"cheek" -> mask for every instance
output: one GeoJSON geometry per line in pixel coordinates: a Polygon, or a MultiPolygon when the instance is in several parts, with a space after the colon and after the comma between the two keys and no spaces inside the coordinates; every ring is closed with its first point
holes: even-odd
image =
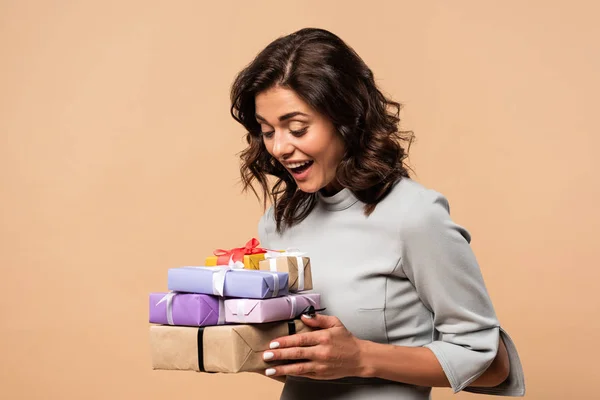
{"type": "Polygon", "coordinates": [[[272,156],[273,154],[272,150],[273,150],[272,142],[271,144],[269,141],[262,139],[264,145],[267,152],[272,156]]]}
{"type": "Polygon", "coordinates": [[[323,139],[317,141],[313,144],[312,149],[316,151],[321,161],[329,165],[337,162],[340,156],[340,149],[342,146],[341,138],[340,140],[335,133],[324,131],[322,135],[318,135],[323,139]]]}
{"type": "Polygon", "coordinates": [[[330,144],[329,149],[329,153],[328,157],[331,165],[335,168],[339,164],[343,156],[344,152],[344,147],[341,138],[335,137],[330,144]]]}

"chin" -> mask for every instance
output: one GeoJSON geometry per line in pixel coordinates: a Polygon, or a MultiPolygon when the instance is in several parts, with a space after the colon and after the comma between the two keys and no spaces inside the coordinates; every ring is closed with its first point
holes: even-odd
{"type": "Polygon", "coordinates": [[[319,185],[307,184],[308,183],[299,184],[297,181],[298,189],[302,191],[302,192],[309,193],[315,193],[319,191],[322,187],[317,186],[319,185]]]}

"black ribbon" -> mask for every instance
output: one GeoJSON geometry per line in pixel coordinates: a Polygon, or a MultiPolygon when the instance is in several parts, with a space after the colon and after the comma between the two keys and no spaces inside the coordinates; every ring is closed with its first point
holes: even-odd
{"type": "Polygon", "coordinates": [[[295,322],[294,320],[289,320],[288,322],[287,320],[288,328],[288,334],[291,335],[295,334],[296,333],[296,329],[295,322]]]}
{"type": "Polygon", "coordinates": [[[205,370],[204,365],[203,354],[204,356],[203,347],[203,341],[204,327],[200,327],[198,328],[197,337],[197,343],[198,359],[199,371],[202,372],[214,373],[215,372],[207,371],[205,370]]]}
{"type": "Polygon", "coordinates": [[[313,317],[315,316],[317,312],[324,311],[325,309],[326,308],[317,309],[316,310],[312,304],[304,309],[298,314],[297,314],[296,318],[300,318],[301,315],[307,315],[311,317],[313,317]]]}
{"type": "MultiPolygon", "coordinates": [[[[293,319],[287,320],[288,332],[289,336],[297,333],[296,329],[295,320],[300,318],[301,315],[308,315],[314,317],[317,312],[325,310],[325,308],[320,309],[316,309],[311,305],[304,309],[293,319]]],[[[211,373],[216,373],[214,372],[205,370],[203,356],[204,358],[203,343],[203,339],[204,331],[205,327],[198,327],[197,336],[197,343],[198,363],[200,372],[211,373]]]]}

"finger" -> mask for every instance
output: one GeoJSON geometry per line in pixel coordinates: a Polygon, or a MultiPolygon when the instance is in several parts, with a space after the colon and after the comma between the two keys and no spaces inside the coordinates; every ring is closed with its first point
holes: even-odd
{"type": "Polygon", "coordinates": [[[315,314],[314,316],[310,316],[305,314],[306,315],[302,315],[302,322],[308,326],[314,328],[321,328],[325,329],[330,328],[343,326],[341,322],[337,317],[324,315],[320,314],[315,314]]]}
{"type": "Polygon", "coordinates": [[[270,376],[283,376],[287,375],[300,376],[314,375],[316,371],[316,363],[312,362],[301,362],[297,363],[276,366],[265,370],[265,375],[270,376]]]}
{"type": "Polygon", "coordinates": [[[312,332],[306,332],[278,338],[274,340],[270,343],[270,349],[313,346],[320,344],[321,340],[322,332],[318,331],[314,331],[312,332]]]}
{"type": "Polygon", "coordinates": [[[308,347],[297,347],[287,348],[276,350],[265,351],[263,354],[263,358],[265,361],[288,360],[316,360],[319,355],[317,346],[312,346],[308,347]]]}

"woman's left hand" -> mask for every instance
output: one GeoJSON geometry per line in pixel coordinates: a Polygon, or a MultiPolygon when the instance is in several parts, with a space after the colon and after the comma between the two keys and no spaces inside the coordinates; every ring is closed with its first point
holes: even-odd
{"type": "Polygon", "coordinates": [[[288,375],[308,377],[314,379],[335,379],[350,376],[362,376],[363,372],[362,358],[364,343],[349,332],[339,319],[335,317],[317,314],[312,317],[302,316],[302,320],[305,325],[317,329],[311,332],[301,333],[276,339],[271,342],[271,350],[264,352],[262,357],[268,362],[272,361],[293,360],[297,362],[271,367],[264,372],[268,376],[283,376],[288,375]]]}

